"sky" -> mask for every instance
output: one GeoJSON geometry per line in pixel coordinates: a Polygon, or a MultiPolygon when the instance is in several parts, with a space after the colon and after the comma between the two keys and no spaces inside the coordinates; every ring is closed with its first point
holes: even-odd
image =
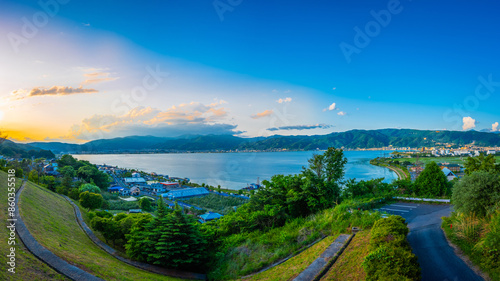
{"type": "Polygon", "coordinates": [[[52,141],[80,143],[96,139],[141,135],[172,137],[189,134],[229,134],[244,137],[279,135],[313,135],[359,129],[405,128],[429,130],[471,130],[498,131],[500,119],[500,22],[496,14],[500,7],[495,1],[430,1],[420,0],[358,1],[255,1],[241,0],[85,1],[70,0],[12,1],[0,0],[0,131],[11,139],[19,142],[52,141]]]}

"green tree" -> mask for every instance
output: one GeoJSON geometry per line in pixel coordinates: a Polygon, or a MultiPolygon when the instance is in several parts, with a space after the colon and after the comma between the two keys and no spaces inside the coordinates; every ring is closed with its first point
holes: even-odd
{"type": "Polygon", "coordinates": [[[199,226],[195,223],[193,217],[183,214],[182,210],[178,204],[176,204],[174,212],[163,217],[160,222],[158,227],[153,230],[154,236],[159,238],[154,245],[154,251],[148,253],[148,261],[152,263],[167,267],[173,267],[186,269],[201,264],[205,256],[205,249],[206,243],[199,230],[199,226]]]}
{"type": "Polygon", "coordinates": [[[28,176],[28,180],[34,183],[39,183],[39,175],[37,171],[35,170],[33,170],[29,172],[28,176]]]}
{"type": "Polygon", "coordinates": [[[48,189],[52,191],[55,191],[56,187],[56,181],[55,177],[51,176],[44,176],[43,179],[43,183],[46,184],[48,189]]]}
{"type": "Polygon", "coordinates": [[[102,195],[85,191],[79,195],[80,200],[79,201],[81,205],[89,210],[93,210],[101,207],[102,203],[103,203],[103,199],[102,195]]]}
{"type": "Polygon", "coordinates": [[[58,170],[61,175],[63,175],[63,177],[67,177],[65,176],[72,178],[76,176],[76,172],[74,168],[71,166],[65,166],[59,169],[58,170]]]}
{"type": "Polygon", "coordinates": [[[143,210],[147,212],[151,211],[152,207],[151,200],[145,197],[144,197],[139,200],[139,205],[141,208],[143,210]]]}
{"type": "Polygon", "coordinates": [[[441,196],[446,195],[447,190],[448,186],[448,182],[446,176],[435,162],[430,162],[421,173],[415,181],[415,187],[417,195],[426,196],[441,196]]]}
{"type": "Polygon", "coordinates": [[[496,209],[500,207],[500,175],[498,174],[482,171],[476,171],[470,175],[466,176],[454,186],[452,197],[452,201],[454,205],[455,210],[462,213],[469,214],[473,213],[481,217],[493,212],[496,209]]]}
{"type": "Polygon", "coordinates": [[[493,154],[486,156],[483,154],[478,155],[480,156],[474,157],[469,157],[467,158],[465,163],[464,164],[465,170],[465,174],[470,176],[473,172],[478,171],[495,172],[499,172],[500,170],[500,166],[495,163],[495,158],[493,154]]]}
{"type": "Polygon", "coordinates": [[[86,191],[94,193],[100,193],[101,191],[99,187],[95,185],[91,184],[84,184],[80,186],[79,191],[81,193],[86,191]]]}

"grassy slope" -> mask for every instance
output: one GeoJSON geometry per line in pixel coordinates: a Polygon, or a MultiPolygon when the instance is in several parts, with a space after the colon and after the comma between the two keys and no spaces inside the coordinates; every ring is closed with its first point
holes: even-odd
{"type": "Polygon", "coordinates": [[[268,280],[272,281],[277,280],[290,280],[294,278],[309,266],[315,259],[319,257],[328,246],[335,240],[336,236],[329,236],[324,239],[298,255],[277,266],[273,268],[258,274],[254,275],[251,278],[243,280],[268,280]]]}
{"type": "MultiPolygon", "coordinates": [[[[16,273],[14,274],[7,272],[7,259],[6,255],[10,253],[9,248],[13,246],[8,245],[6,237],[8,237],[9,231],[6,227],[3,227],[7,218],[7,174],[0,170],[0,184],[2,187],[0,194],[0,220],[2,223],[2,227],[0,227],[0,235],[2,239],[0,246],[0,262],[2,270],[0,272],[0,280],[68,280],[31,254],[21,242],[19,238],[16,241],[16,273]]],[[[16,182],[18,189],[21,185],[22,181],[18,178],[16,182]]]]}
{"type": "Polygon", "coordinates": [[[75,219],[73,208],[66,200],[54,193],[33,184],[28,183],[21,196],[20,208],[21,214],[28,228],[32,234],[40,243],[60,257],[72,264],[77,266],[97,276],[107,280],[182,280],[176,278],[159,275],[142,270],[121,262],[108,254],[92,242],[80,228],[75,219]]]}
{"type": "Polygon", "coordinates": [[[361,264],[362,264],[364,257],[369,254],[368,246],[370,235],[369,231],[365,230],[357,234],[339,258],[321,280],[365,280],[366,274],[361,264]]]}

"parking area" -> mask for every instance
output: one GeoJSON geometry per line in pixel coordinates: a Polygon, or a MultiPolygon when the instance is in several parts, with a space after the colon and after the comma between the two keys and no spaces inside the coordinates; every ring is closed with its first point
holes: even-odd
{"type": "Polygon", "coordinates": [[[389,215],[399,215],[403,217],[408,220],[408,219],[421,205],[422,204],[408,203],[404,203],[398,202],[400,203],[396,203],[384,206],[380,208],[375,210],[380,212],[382,213],[386,213],[389,215]]]}

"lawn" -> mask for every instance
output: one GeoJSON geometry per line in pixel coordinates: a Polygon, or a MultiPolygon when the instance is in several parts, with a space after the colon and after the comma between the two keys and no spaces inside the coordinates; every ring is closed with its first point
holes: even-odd
{"type": "Polygon", "coordinates": [[[34,237],[44,246],[60,257],[72,264],[86,271],[106,280],[183,280],[181,279],[151,273],[134,267],[119,261],[94,244],[86,235],[77,224],[72,206],[64,199],[58,195],[29,182],[21,196],[20,208],[21,214],[28,228],[34,237]]]}
{"type": "MultiPolygon", "coordinates": [[[[9,231],[6,227],[0,227],[0,236],[3,237],[0,247],[0,262],[2,270],[0,272],[0,280],[70,280],[58,273],[47,265],[31,254],[22,243],[20,239],[16,239],[15,251],[16,253],[16,270],[14,274],[7,271],[7,259],[6,255],[10,253],[9,249],[13,245],[8,245],[6,237],[8,237],[9,231]]],[[[0,170],[0,183],[2,186],[2,192],[0,192],[0,221],[5,224],[7,217],[7,174],[0,170]]],[[[16,183],[18,188],[20,187],[22,182],[21,179],[17,179],[16,183]]]]}
{"type": "Polygon", "coordinates": [[[268,280],[272,281],[277,280],[291,280],[297,276],[311,264],[314,260],[318,258],[335,239],[338,236],[329,236],[324,239],[320,241],[301,253],[291,258],[285,262],[268,270],[254,275],[250,278],[243,280],[268,280]]]}
{"type": "Polygon", "coordinates": [[[370,235],[370,231],[366,230],[365,231],[359,232],[352,240],[348,246],[326,274],[321,280],[365,280],[366,274],[361,264],[362,264],[364,257],[369,254],[368,246],[370,235]]]}

